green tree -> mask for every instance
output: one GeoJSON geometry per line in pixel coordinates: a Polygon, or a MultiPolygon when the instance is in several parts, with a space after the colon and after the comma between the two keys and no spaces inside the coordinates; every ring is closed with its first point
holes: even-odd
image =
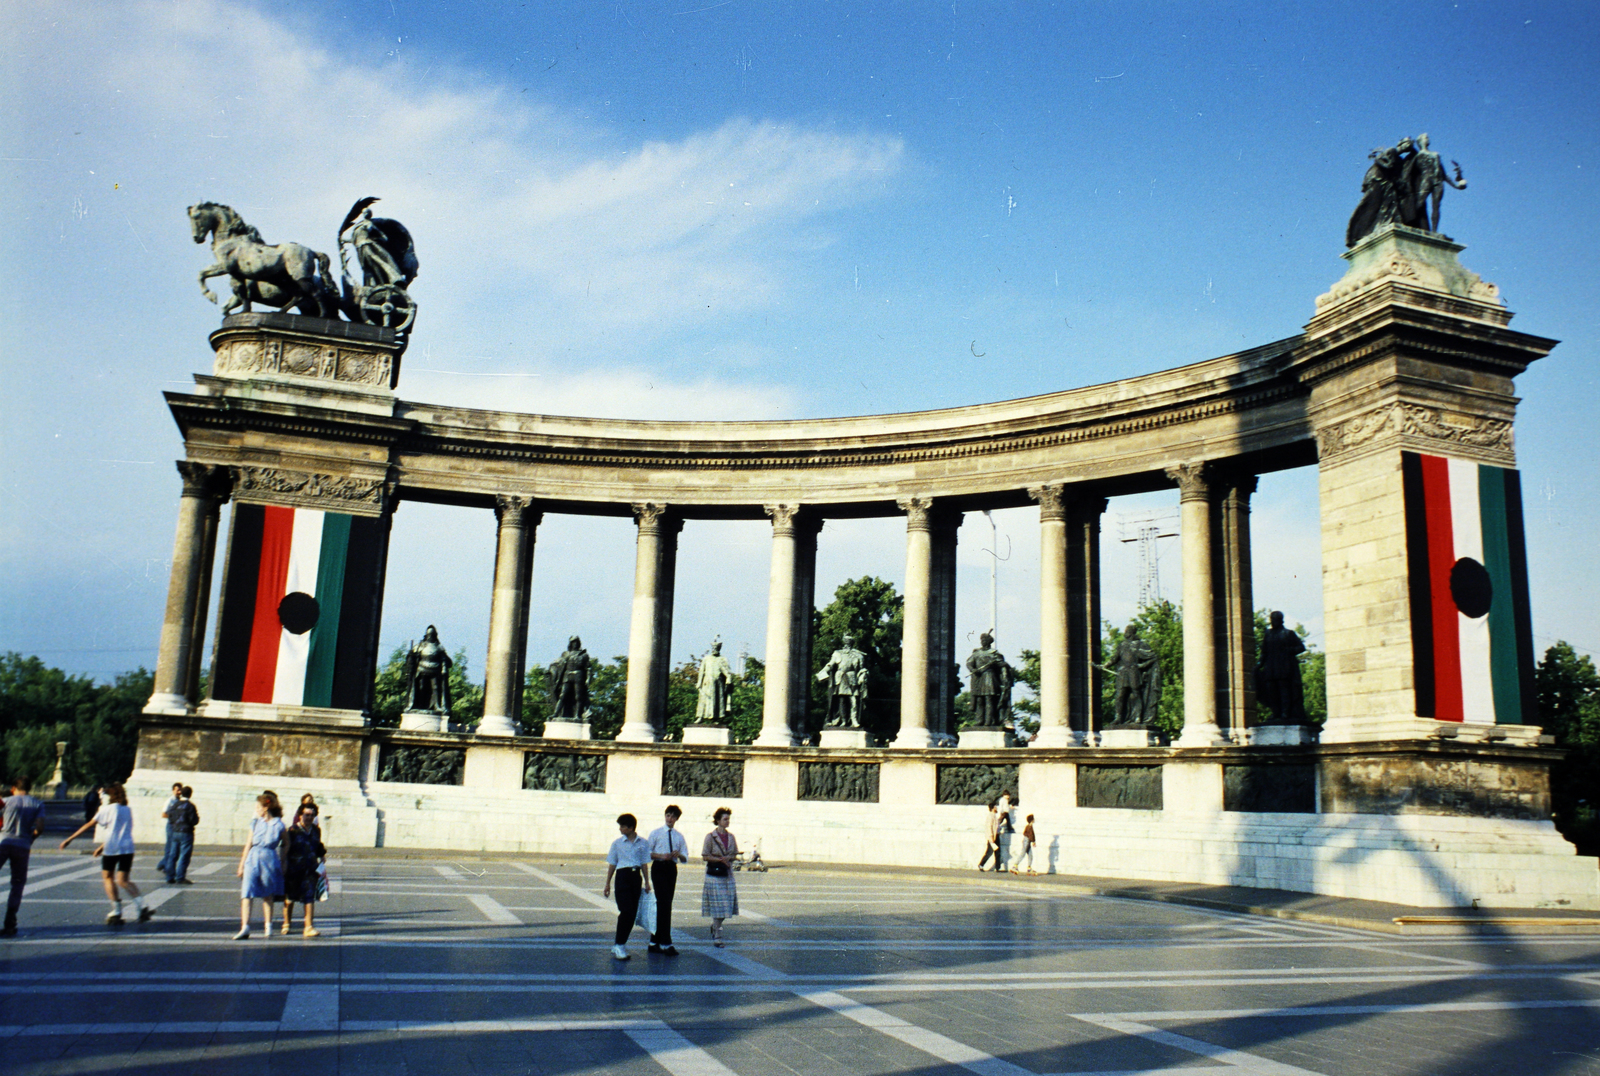
{"type": "Polygon", "coordinates": [[[1583,855],[1600,855],[1600,675],[1589,655],[1579,655],[1566,641],[1559,641],[1547,650],[1535,673],[1540,725],[1566,752],[1566,757],[1551,768],[1551,787],[1554,822],[1583,855]]]}
{"type": "Polygon", "coordinates": [[[813,613],[813,638],[809,718],[811,727],[819,727],[825,719],[829,702],[829,684],[817,680],[815,674],[825,666],[832,653],[841,646],[844,634],[852,634],[856,648],[864,653],[869,672],[869,693],[864,724],[880,742],[890,742],[899,730],[900,665],[903,628],[903,600],[892,584],[872,576],[844,582],[836,589],[833,602],[813,613]]]}
{"type": "Polygon", "coordinates": [[[529,735],[542,736],[545,723],[549,718],[552,709],[550,695],[549,672],[547,667],[536,664],[526,670],[524,678],[520,722],[524,729],[529,735]]]}
{"type": "Polygon", "coordinates": [[[757,738],[762,728],[764,705],[764,663],[754,658],[745,658],[743,675],[735,680],[730,690],[728,722],[732,739],[735,744],[749,744],[757,738]]]}
{"type": "Polygon", "coordinates": [[[693,654],[668,674],[666,727],[663,740],[675,742],[681,741],[682,728],[693,721],[698,707],[699,694],[698,687],[699,656],[693,654]]]}
{"type": "Polygon", "coordinates": [[[0,656],[0,773],[26,775],[36,782],[48,779],[54,772],[56,741],[69,743],[63,762],[64,775],[70,784],[104,783],[124,780],[134,767],[137,745],[139,715],[152,690],[153,678],[144,668],[120,675],[108,686],[45,665],[39,658],[11,652],[0,656]]]}
{"type": "Polygon", "coordinates": [[[590,695],[590,731],[593,738],[601,740],[614,740],[621,728],[624,719],[628,669],[628,658],[624,655],[617,655],[610,664],[591,660],[590,695]]]}
{"type": "MultiPolygon", "coordinates": [[[[406,661],[410,647],[401,645],[395,649],[386,663],[379,669],[375,680],[372,716],[375,727],[397,728],[401,715],[409,701],[409,684],[406,674],[406,661]]],[[[469,676],[469,663],[465,649],[458,649],[452,656],[452,665],[447,677],[451,703],[449,719],[453,723],[474,729],[483,713],[483,686],[472,681],[469,676]]]]}
{"type": "Polygon", "coordinates": [[[1019,654],[1020,665],[1016,669],[1016,683],[1028,689],[1027,693],[1017,693],[1013,699],[1013,709],[1030,735],[1038,732],[1039,724],[1039,696],[1041,672],[1039,650],[1023,649],[1019,654]]]}

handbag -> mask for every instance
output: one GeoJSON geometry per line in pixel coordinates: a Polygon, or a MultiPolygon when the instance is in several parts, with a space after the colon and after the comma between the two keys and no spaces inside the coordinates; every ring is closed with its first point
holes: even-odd
{"type": "Polygon", "coordinates": [[[656,934],[657,914],[657,902],[654,892],[647,891],[641,894],[634,921],[637,926],[647,931],[652,935],[656,934]]]}
{"type": "Polygon", "coordinates": [[[316,870],[316,894],[318,902],[329,900],[330,890],[327,868],[325,862],[318,862],[316,870]]]}
{"type": "Polygon", "coordinates": [[[721,878],[730,876],[730,869],[728,864],[719,862],[709,862],[706,867],[706,872],[707,876],[721,878]]]}

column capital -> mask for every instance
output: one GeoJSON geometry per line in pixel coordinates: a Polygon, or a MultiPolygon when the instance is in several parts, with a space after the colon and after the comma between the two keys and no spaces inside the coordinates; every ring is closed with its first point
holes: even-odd
{"type": "Polygon", "coordinates": [[[915,495],[896,499],[897,506],[907,514],[907,532],[922,531],[931,531],[933,524],[933,498],[924,496],[915,495]]]}
{"type": "Polygon", "coordinates": [[[1211,478],[1205,461],[1194,461],[1175,464],[1165,468],[1165,475],[1177,484],[1180,490],[1180,501],[1205,500],[1210,496],[1211,478]]]}
{"type": "Polygon", "coordinates": [[[671,511],[670,506],[649,502],[631,504],[635,521],[641,535],[660,536],[674,536],[682,530],[683,519],[671,511]]]}
{"type": "Polygon", "coordinates": [[[534,528],[542,521],[543,512],[535,509],[536,499],[531,496],[522,494],[496,494],[494,512],[501,526],[519,526],[534,528]]]}
{"type": "Polygon", "coordinates": [[[1039,504],[1041,522],[1050,521],[1064,521],[1066,517],[1066,484],[1049,484],[1026,488],[1027,495],[1039,504]]]}
{"type": "Polygon", "coordinates": [[[783,503],[762,505],[763,511],[772,521],[774,536],[792,537],[804,534],[813,536],[823,528],[825,521],[807,510],[805,505],[783,503]]]}
{"type": "Polygon", "coordinates": [[[227,500],[231,491],[231,475],[227,467],[202,463],[190,460],[180,460],[174,463],[183,481],[182,497],[205,497],[213,499],[220,503],[227,500]]]}

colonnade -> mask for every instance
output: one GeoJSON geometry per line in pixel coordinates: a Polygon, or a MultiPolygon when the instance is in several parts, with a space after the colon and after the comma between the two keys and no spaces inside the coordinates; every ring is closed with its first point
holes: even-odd
{"type": "MultiPolygon", "coordinates": [[[[1170,466],[1165,475],[1178,486],[1182,513],[1184,730],[1177,746],[1206,746],[1237,740],[1254,715],[1253,644],[1249,503],[1257,478],[1198,463],[1170,466]]],[[[1058,748],[1094,743],[1101,694],[1099,522],[1109,502],[1089,485],[1045,484],[1026,490],[1040,510],[1040,725],[1035,745],[1058,748]]],[[[927,748],[949,733],[960,658],[956,651],[956,544],[963,513],[933,498],[912,495],[895,502],[907,521],[899,748],[927,748]]],[[[789,747],[806,738],[817,549],[825,506],[784,503],[763,506],[772,528],[763,722],[756,746],[789,747]]],[[[176,712],[198,702],[202,649],[220,505],[230,496],[227,469],[185,461],[178,465],[184,484],[151,711],[176,712]]],[[[653,742],[665,733],[678,536],[684,523],[683,510],[653,502],[630,505],[638,534],[629,644],[629,673],[621,742],[653,742]]],[[[526,670],[530,591],[537,529],[544,515],[531,496],[506,494],[496,497],[497,538],[480,736],[516,736],[526,670]]]]}

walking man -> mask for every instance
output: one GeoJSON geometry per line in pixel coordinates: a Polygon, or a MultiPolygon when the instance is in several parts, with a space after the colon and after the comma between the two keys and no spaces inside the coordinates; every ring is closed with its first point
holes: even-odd
{"type": "Polygon", "coordinates": [[[999,817],[997,811],[997,801],[991,801],[988,806],[988,813],[986,823],[986,848],[977,868],[980,872],[985,870],[991,856],[995,857],[996,865],[995,869],[998,870],[999,832],[999,817]]]}
{"type": "Polygon", "coordinates": [[[32,842],[42,832],[44,807],[41,801],[31,796],[31,780],[23,775],[11,780],[11,796],[4,801],[3,811],[0,815],[0,864],[10,865],[10,892],[6,907],[4,926],[0,930],[0,937],[11,937],[17,934],[17,918],[27,878],[32,842]]]}
{"type": "Polygon", "coordinates": [[[161,816],[166,822],[165,831],[165,841],[163,855],[157,865],[158,871],[165,872],[170,882],[172,875],[172,863],[175,853],[175,831],[172,813],[181,798],[183,785],[180,781],[172,786],[171,794],[161,816]]]}
{"type": "Polygon", "coordinates": [[[624,813],[617,818],[620,835],[612,844],[607,857],[608,869],[602,896],[611,897],[613,878],[616,883],[616,902],[619,912],[612,954],[618,961],[630,959],[625,946],[633,928],[642,892],[650,892],[652,883],[646,869],[650,864],[650,842],[637,836],[637,819],[632,813],[624,813]]]}
{"type": "Polygon", "coordinates": [[[687,845],[685,837],[674,829],[682,814],[678,805],[669,805],[665,810],[664,825],[653,831],[649,838],[651,864],[650,871],[657,903],[657,925],[649,946],[649,952],[660,952],[672,957],[678,955],[672,940],[671,925],[672,908],[676,884],[678,863],[687,861],[687,845]]]}
{"type": "Polygon", "coordinates": [[[168,811],[169,842],[172,849],[166,867],[166,879],[169,884],[192,884],[186,876],[193,849],[195,828],[199,820],[199,812],[192,802],[193,789],[187,786],[181,786],[179,801],[168,811]]]}

